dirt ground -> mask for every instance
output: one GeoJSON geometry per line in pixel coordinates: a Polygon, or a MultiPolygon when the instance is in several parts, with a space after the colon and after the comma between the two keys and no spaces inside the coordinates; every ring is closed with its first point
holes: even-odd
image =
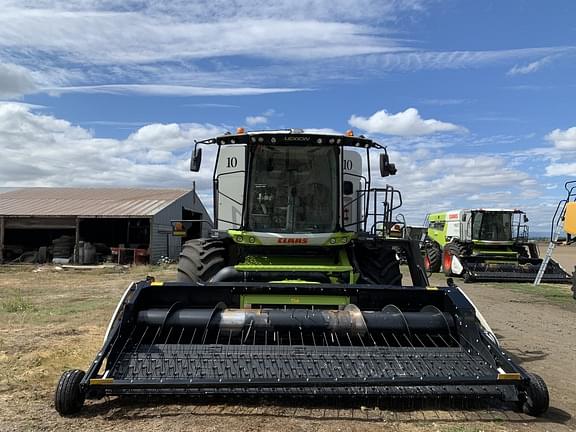
{"type": "MultiPolygon", "coordinates": [[[[522,366],[544,378],[551,392],[551,408],[545,417],[536,419],[511,411],[501,410],[463,411],[441,410],[392,412],[371,407],[312,409],[305,407],[272,405],[201,403],[171,398],[135,401],[110,398],[99,401],[89,401],[80,415],[72,418],[62,418],[55,412],[52,399],[54,387],[62,371],[71,368],[86,369],[100,347],[107,323],[123,291],[130,281],[141,279],[150,273],[162,280],[174,279],[174,269],[140,268],[130,270],[54,271],[33,272],[33,267],[21,268],[0,267],[0,407],[0,431],[28,431],[125,430],[210,431],[214,430],[241,431],[273,430],[292,431],[365,431],[390,430],[461,432],[496,431],[576,431],[576,305],[567,286],[543,286],[539,291],[523,284],[462,284],[499,337],[502,344],[522,366]]],[[[576,261],[576,247],[556,250],[566,267],[576,261]]],[[[433,284],[445,285],[441,275],[434,275],[433,284]]]]}

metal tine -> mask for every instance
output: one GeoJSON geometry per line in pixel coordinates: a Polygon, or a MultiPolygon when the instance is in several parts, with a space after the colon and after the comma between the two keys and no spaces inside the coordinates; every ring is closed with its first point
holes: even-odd
{"type": "MultiPolygon", "coordinates": [[[[447,347],[451,346],[450,345],[442,336],[441,334],[438,334],[438,336],[446,346],[447,347]]],[[[453,338],[451,335],[450,336],[453,338]]]]}
{"type": "Polygon", "coordinates": [[[148,331],[149,327],[150,326],[146,326],[139,341],[137,345],[133,351],[136,352],[137,352],[145,337],[148,331]]]}
{"type": "Polygon", "coordinates": [[[302,329],[300,329],[300,333],[302,345],[303,347],[305,344],[304,340],[303,335],[302,329]]]}
{"type": "Polygon", "coordinates": [[[373,357],[368,350],[368,349],[365,344],[360,333],[357,334],[357,335],[366,354],[368,359],[371,364],[372,369],[371,374],[372,374],[376,373],[379,369],[376,365],[376,364],[373,357]]]}
{"type": "Polygon", "coordinates": [[[244,341],[244,329],[242,329],[241,334],[240,340],[240,344],[243,345],[244,341]]]}
{"type": "Polygon", "coordinates": [[[419,334],[415,334],[416,339],[419,341],[423,348],[424,347],[425,347],[424,343],[423,342],[418,335],[419,334]]]}
{"type": "Polygon", "coordinates": [[[191,340],[190,340],[189,344],[193,344],[194,339],[197,331],[197,328],[194,328],[194,330],[192,334],[191,340]]]}
{"type": "Polygon", "coordinates": [[[116,359],[116,360],[110,369],[114,369],[114,368],[118,361],[121,357],[129,342],[131,340],[136,328],[136,326],[134,326],[130,334],[126,340],[116,359]]]}
{"type": "Polygon", "coordinates": [[[333,339],[335,335],[336,341],[339,347],[341,347],[341,345],[337,334],[332,332],[331,332],[333,336],[333,339]]]}
{"type": "Polygon", "coordinates": [[[395,333],[392,333],[392,335],[398,345],[398,347],[401,347],[402,346],[395,333]]]}
{"type": "Polygon", "coordinates": [[[322,334],[323,334],[323,338],[325,343],[325,346],[329,346],[328,339],[327,339],[325,331],[323,331],[322,334]]]}
{"type": "Polygon", "coordinates": [[[177,345],[180,345],[181,340],[185,330],[185,326],[184,328],[183,326],[177,341],[177,345]]]}
{"type": "Polygon", "coordinates": [[[390,348],[390,344],[388,343],[387,339],[382,331],[381,333],[380,331],[380,334],[382,337],[387,347],[390,348]]]}
{"type": "Polygon", "coordinates": [[[368,332],[368,336],[369,335],[371,340],[372,340],[374,346],[377,346],[377,342],[376,341],[370,332],[368,332]]]}
{"type": "Polygon", "coordinates": [[[267,346],[268,332],[267,328],[266,330],[265,328],[265,332],[264,345],[267,346]]]}
{"type": "Polygon", "coordinates": [[[254,330],[253,333],[253,344],[251,345],[256,345],[256,330],[254,330]]]}
{"type": "Polygon", "coordinates": [[[216,344],[220,343],[218,342],[221,330],[219,327],[217,333],[215,343],[216,344]]]}
{"type": "Polygon", "coordinates": [[[288,334],[289,346],[292,346],[292,342],[290,330],[288,330],[288,334]]]}
{"type": "MultiPolygon", "coordinates": [[[[422,362],[421,360],[420,364],[423,364],[424,368],[426,368],[428,372],[432,375],[434,375],[434,373],[427,363],[428,362],[422,362]]],[[[414,335],[418,340],[423,345],[421,340],[417,334],[415,333],[414,335]]],[[[409,341],[410,344],[414,350],[415,352],[416,350],[413,344],[409,341]]],[[[405,335],[404,335],[405,337],[407,336],[405,335]]],[[[417,368],[416,370],[418,370],[417,368]]]]}
{"type": "Polygon", "coordinates": [[[166,349],[166,346],[167,344],[173,329],[172,325],[169,329],[168,333],[164,342],[162,350],[162,353],[163,355],[166,349]]]}
{"type": "Polygon", "coordinates": [[[159,325],[158,328],[149,346],[148,350],[147,355],[150,356],[152,348],[161,330],[161,328],[159,325]]]}
{"type": "Polygon", "coordinates": [[[431,341],[434,346],[438,348],[439,347],[438,345],[433,339],[430,335],[431,334],[426,333],[426,335],[430,341],[431,341]]]}
{"type": "Polygon", "coordinates": [[[246,336],[242,338],[245,340],[242,342],[246,342],[247,341],[253,326],[253,321],[250,321],[250,323],[246,332],[246,336]]]}
{"type": "Polygon", "coordinates": [[[407,337],[405,333],[403,333],[403,337],[407,340],[409,345],[410,345],[411,348],[415,350],[415,348],[410,339],[410,338],[407,337]]]}
{"type": "Polygon", "coordinates": [[[311,331],[311,335],[313,343],[313,345],[315,349],[315,352],[317,347],[316,340],[314,335],[314,331],[311,331]]]}
{"type": "Polygon", "coordinates": [[[346,335],[349,342],[350,346],[353,346],[353,343],[348,332],[346,332],[346,335]]]}

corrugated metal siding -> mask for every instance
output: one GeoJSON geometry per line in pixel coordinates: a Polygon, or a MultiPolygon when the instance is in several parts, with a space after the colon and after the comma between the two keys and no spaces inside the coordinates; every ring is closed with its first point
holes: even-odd
{"type": "MultiPolygon", "coordinates": [[[[171,235],[171,221],[182,219],[182,207],[203,214],[203,219],[211,219],[207,213],[205,208],[193,191],[190,192],[170,204],[170,205],[158,213],[151,219],[151,225],[150,262],[154,264],[163,256],[168,256],[173,259],[177,259],[181,249],[181,239],[171,235]]],[[[210,227],[204,223],[202,236],[205,237],[209,235],[210,227]]]]}
{"type": "Polygon", "coordinates": [[[186,195],[190,191],[178,189],[151,189],[87,188],[22,188],[0,194],[0,215],[7,216],[69,216],[92,217],[133,217],[152,216],[161,211],[172,202],[186,195]]]}

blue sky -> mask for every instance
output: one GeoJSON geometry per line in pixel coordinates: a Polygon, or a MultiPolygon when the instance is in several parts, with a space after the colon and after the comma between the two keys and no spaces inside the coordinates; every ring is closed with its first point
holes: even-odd
{"type": "Polygon", "coordinates": [[[209,168],[194,176],[185,169],[192,141],[241,126],[251,129],[291,127],[342,130],[351,128],[387,144],[400,173],[387,181],[402,190],[406,202],[404,212],[412,223],[421,222],[426,212],[461,207],[519,207],[530,213],[533,231],[544,231],[563,192],[563,182],[576,178],[576,22],[576,3],[570,0],[554,2],[554,6],[535,1],[377,0],[226,1],[84,0],[0,0],[0,186],[128,186],[189,187],[194,179],[204,199],[210,200],[209,168]]]}

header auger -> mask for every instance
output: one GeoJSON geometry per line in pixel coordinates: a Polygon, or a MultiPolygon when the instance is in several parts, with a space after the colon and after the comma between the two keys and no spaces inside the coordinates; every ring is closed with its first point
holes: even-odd
{"type": "Polygon", "coordinates": [[[534,416],[541,414],[548,408],[548,393],[542,380],[518,367],[498,345],[498,340],[465,294],[457,287],[430,288],[417,242],[388,236],[393,211],[401,202],[399,193],[390,186],[380,189],[371,187],[370,151],[380,151],[380,174],[385,177],[397,172],[382,145],[363,137],[307,133],[297,130],[229,134],[196,143],[191,165],[193,172],[201,169],[201,145],[216,145],[218,149],[213,177],[215,227],[212,237],[185,243],[178,267],[178,281],[165,283],[148,280],[132,284],[121,301],[109,327],[103,347],[86,373],[71,370],[63,375],[56,392],[56,408],[63,416],[79,411],[85,399],[114,395],[152,394],[294,396],[333,401],[335,397],[371,398],[414,406],[415,400],[444,402],[488,400],[516,404],[534,416]],[[405,284],[396,252],[403,249],[411,283],[405,284]]]}

